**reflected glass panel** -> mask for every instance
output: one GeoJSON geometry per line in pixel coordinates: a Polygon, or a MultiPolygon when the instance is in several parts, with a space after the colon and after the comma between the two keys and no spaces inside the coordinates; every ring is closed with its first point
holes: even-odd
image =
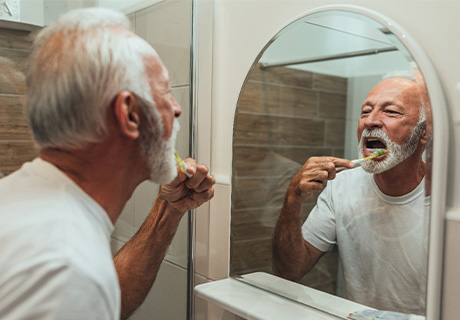
{"type": "MultiPolygon", "coordinates": [[[[394,34],[379,23],[365,16],[345,11],[326,11],[306,16],[292,23],[275,36],[258,57],[248,74],[240,94],[235,118],[233,152],[231,242],[231,275],[238,276],[263,272],[273,275],[272,256],[273,231],[281,211],[286,190],[292,179],[311,156],[331,156],[353,160],[358,158],[358,146],[357,129],[363,103],[370,90],[382,81],[384,75],[394,71],[411,70],[423,89],[427,118],[427,133],[431,134],[431,117],[428,100],[421,75],[410,54],[394,34]]],[[[347,297],[339,249],[335,244],[298,283],[340,297],[347,297]]],[[[303,203],[301,211],[302,221],[306,220],[310,212],[317,203],[318,193],[303,203]]],[[[422,245],[425,256],[427,251],[428,225],[426,236],[422,245]]],[[[424,301],[426,285],[416,293],[424,301]]],[[[429,201],[428,197],[426,211],[422,207],[420,215],[429,215],[429,201]]],[[[426,282],[426,273],[419,276],[426,282]]],[[[429,159],[430,152],[425,152],[424,157],[429,159]]],[[[251,282],[249,275],[245,281],[251,282]]],[[[431,136],[428,144],[431,148],[431,136]]]]}

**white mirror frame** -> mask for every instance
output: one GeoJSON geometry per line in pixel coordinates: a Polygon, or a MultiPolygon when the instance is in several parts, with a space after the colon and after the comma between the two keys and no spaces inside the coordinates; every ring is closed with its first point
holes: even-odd
{"type": "MultiPolygon", "coordinates": [[[[423,75],[428,92],[431,107],[433,131],[433,157],[431,186],[437,186],[431,189],[431,197],[428,264],[426,320],[438,320],[441,316],[442,274],[443,268],[443,255],[445,208],[447,183],[447,171],[448,145],[444,143],[448,138],[449,127],[448,114],[448,109],[442,87],[434,67],[428,57],[412,36],[396,23],[383,15],[365,8],[351,5],[328,5],[304,12],[284,25],[261,51],[255,61],[259,60],[265,50],[282,30],[299,19],[312,14],[327,11],[348,11],[366,16],[378,22],[389,29],[401,42],[407,48],[423,75]]],[[[247,77],[243,85],[247,82],[247,77]]]]}

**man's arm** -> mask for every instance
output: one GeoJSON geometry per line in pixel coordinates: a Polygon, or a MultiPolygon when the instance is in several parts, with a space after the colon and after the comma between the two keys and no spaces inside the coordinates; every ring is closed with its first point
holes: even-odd
{"type": "Polygon", "coordinates": [[[314,266],[323,253],[305,240],[301,232],[302,224],[301,213],[302,203],[313,195],[313,193],[323,190],[327,181],[335,178],[336,174],[336,167],[342,167],[352,168],[353,164],[348,160],[331,157],[313,157],[308,160],[294,177],[291,182],[286,192],[282,210],[274,230],[273,247],[273,267],[276,274],[282,277],[293,281],[297,281],[314,266]]]}
{"type": "Polygon", "coordinates": [[[324,252],[317,249],[304,240],[302,234],[301,229],[302,223],[300,214],[301,208],[301,204],[287,193],[284,200],[283,208],[274,230],[273,247],[273,268],[276,275],[292,281],[297,281],[312,268],[324,252]]]}
{"type": "Polygon", "coordinates": [[[156,200],[148,216],[138,231],[114,257],[114,261],[120,284],[121,292],[121,319],[127,319],[140,305],[144,300],[154,282],[162,261],[171,242],[177,230],[180,221],[184,213],[208,201],[213,197],[214,191],[212,186],[215,182],[213,177],[208,174],[208,169],[204,166],[198,166],[187,158],[188,172],[196,168],[193,178],[188,178],[180,171],[175,180],[167,185],[162,185],[156,200]]]}

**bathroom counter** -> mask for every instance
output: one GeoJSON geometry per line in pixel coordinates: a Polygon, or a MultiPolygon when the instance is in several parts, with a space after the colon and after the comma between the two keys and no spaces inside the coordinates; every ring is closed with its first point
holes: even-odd
{"type": "Polygon", "coordinates": [[[256,273],[243,276],[239,280],[229,278],[195,286],[195,294],[199,297],[245,319],[257,320],[299,319],[330,320],[335,319],[347,319],[349,313],[370,308],[339,297],[335,296],[282,279],[266,273],[256,273]],[[273,293],[274,289],[278,293],[273,293]]]}

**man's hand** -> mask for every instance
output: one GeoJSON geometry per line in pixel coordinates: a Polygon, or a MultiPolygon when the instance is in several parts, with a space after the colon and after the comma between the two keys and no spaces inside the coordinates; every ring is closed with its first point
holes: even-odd
{"type": "Polygon", "coordinates": [[[354,166],[350,160],[333,157],[310,157],[307,161],[291,181],[287,192],[301,201],[306,200],[312,196],[315,191],[322,191],[327,181],[335,179],[337,173],[336,168],[340,167],[353,168],[354,166]]]}
{"type": "Polygon", "coordinates": [[[195,208],[208,201],[213,197],[214,193],[213,185],[215,184],[215,180],[213,176],[210,175],[207,167],[203,165],[198,165],[194,159],[188,158],[183,161],[187,163],[187,172],[193,176],[189,178],[177,167],[178,175],[173,181],[168,184],[160,186],[159,196],[168,202],[173,207],[177,210],[182,213],[195,208]]]}

